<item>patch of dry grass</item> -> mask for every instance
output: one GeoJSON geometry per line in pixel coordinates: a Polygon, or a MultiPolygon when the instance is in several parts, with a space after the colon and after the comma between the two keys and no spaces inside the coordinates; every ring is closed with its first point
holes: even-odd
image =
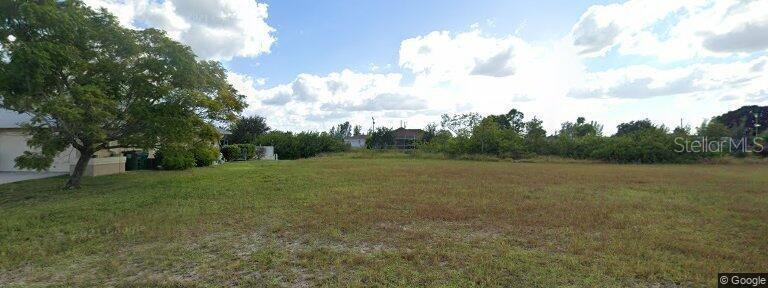
{"type": "Polygon", "coordinates": [[[83,190],[65,193],[56,189],[63,179],[46,179],[0,186],[0,284],[126,285],[335,286],[341,285],[446,286],[687,286],[714,285],[717,272],[742,271],[768,271],[768,177],[768,165],[618,165],[583,163],[529,163],[462,161],[354,154],[295,161],[245,162],[181,172],[143,172],[88,179],[83,190]]]}

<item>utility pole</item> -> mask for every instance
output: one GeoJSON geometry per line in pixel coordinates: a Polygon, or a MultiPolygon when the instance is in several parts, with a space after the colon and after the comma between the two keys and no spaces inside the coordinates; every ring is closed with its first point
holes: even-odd
{"type": "Polygon", "coordinates": [[[375,119],[376,118],[372,117],[372,129],[370,130],[375,131],[375,119]]]}

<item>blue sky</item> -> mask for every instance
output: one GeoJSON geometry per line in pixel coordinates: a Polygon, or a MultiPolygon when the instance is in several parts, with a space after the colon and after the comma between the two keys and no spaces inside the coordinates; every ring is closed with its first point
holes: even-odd
{"type": "Polygon", "coordinates": [[[297,131],[308,130],[322,131],[345,120],[368,128],[372,116],[381,125],[393,127],[406,123],[409,128],[418,128],[439,120],[441,114],[476,112],[486,115],[504,113],[513,108],[523,111],[528,119],[538,117],[550,133],[555,133],[562,122],[575,120],[579,115],[604,124],[606,134],[611,134],[619,123],[647,118],[671,128],[682,123],[695,127],[705,120],[744,105],[768,105],[768,1],[707,0],[550,1],[349,1],[193,0],[84,0],[88,5],[105,8],[117,15],[123,25],[136,29],[153,27],[165,30],[173,38],[190,46],[200,58],[222,61],[229,70],[228,81],[248,98],[245,115],[263,115],[274,129],[297,131]]]}
{"type": "Polygon", "coordinates": [[[583,11],[593,4],[609,2],[553,1],[367,1],[344,0],[340,1],[265,1],[269,6],[269,24],[277,30],[275,34],[278,40],[274,45],[271,53],[255,59],[239,57],[226,63],[233,71],[268,79],[267,84],[284,83],[293,80],[299,73],[326,74],[347,68],[359,71],[369,70],[371,63],[382,67],[388,65],[397,66],[400,42],[404,39],[421,35],[437,30],[461,31],[476,23],[481,25],[487,33],[501,35],[515,33],[530,41],[552,40],[568,33],[583,11]]]}

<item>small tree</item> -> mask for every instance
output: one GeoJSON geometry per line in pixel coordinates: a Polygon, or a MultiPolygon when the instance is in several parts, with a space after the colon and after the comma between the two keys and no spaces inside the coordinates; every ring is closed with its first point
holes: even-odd
{"type": "Polygon", "coordinates": [[[447,130],[451,132],[457,136],[467,136],[471,135],[472,131],[475,127],[479,125],[483,118],[480,114],[476,113],[467,113],[465,114],[458,114],[450,116],[447,114],[443,114],[441,117],[441,124],[442,128],[447,130]]]}
{"type": "Polygon", "coordinates": [[[237,144],[250,143],[254,143],[257,137],[269,131],[270,127],[266,123],[265,117],[257,116],[250,117],[244,117],[239,119],[230,126],[231,135],[227,136],[229,143],[237,144]]]}
{"type": "MultiPolygon", "coordinates": [[[[163,31],[152,29],[137,31],[121,27],[115,17],[104,10],[94,11],[77,0],[59,1],[30,1],[8,0],[0,3],[0,42],[3,48],[0,54],[0,107],[29,114],[33,118],[22,128],[31,136],[27,143],[36,151],[28,151],[15,160],[19,168],[43,170],[49,168],[56,155],[71,145],[81,154],[66,185],[67,189],[79,187],[82,176],[92,155],[98,150],[124,147],[153,148],[161,146],[186,148],[200,142],[216,141],[217,133],[211,122],[230,122],[244,107],[244,97],[226,82],[226,72],[218,62],[198,61],[190,48],[168,38],[163,31]]],[[[184,157],[183,166],[190,162],[184,157]]]]}
{"type": "Polygon", "coordinates": [[[329,132],[330,136],[334,137],[335,138],[342,139],[347,138],[352,136],[352,127],[348,121],[346,121],[346,122],[338,124],[338,125],[331,128],[329,132]]]}
{"type": "Polygon", "coordinates": [[[525,123],[525,134],[524,138],[526,147],[528,151],[535,153],[540,155],[546,152],[547,141],[546,136],[546,131],[543,127],[543,122],[535,117],[533,119],[525,123]]]}
{"type": "Polygon", "coordinates": [[[428,124],[427,125],[424,130],[424,134],[422,138],[422,142],[426,143],[430,142],[437,134],[437,124],[433,122],[428,124]]]}

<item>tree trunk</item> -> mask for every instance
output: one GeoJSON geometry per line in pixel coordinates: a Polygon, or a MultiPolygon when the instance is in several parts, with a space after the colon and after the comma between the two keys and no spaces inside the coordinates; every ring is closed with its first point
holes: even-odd
{"type": "Polygon", "coordinates": [[[80,151],[80,156],[70,177],[64,189],[76,189],[80,188],[81,179],[87,167],[88,162],[89,162],[93,152],[88,151],[82,152],[84,151],[80,151]]]}

